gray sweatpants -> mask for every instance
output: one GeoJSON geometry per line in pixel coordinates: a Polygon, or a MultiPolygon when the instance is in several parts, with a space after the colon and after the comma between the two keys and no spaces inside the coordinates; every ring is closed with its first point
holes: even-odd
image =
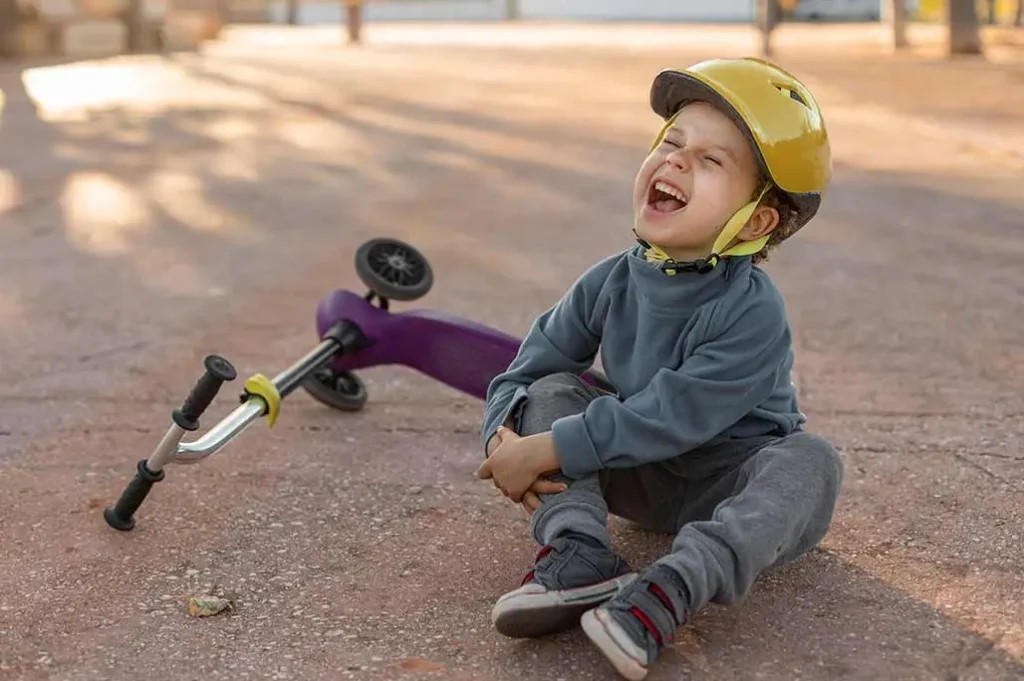
{"type": "MultiPolygon", "coordinates": [[[[541,497],[543,504],[531,517],[532,537],[542,546],[563,533],[583,534],[609,547],[608,513],[624,518],[650,531],[675,535],[670,553],[656,562],[674,570],[689,588],[693,613],[710,602],[730,604],[743,599],[758,576],[770,567],[790,561],[814,547],[825,535],[831,522],[843,472],[840,456],[824,439],[803,431],[784,436],[717,440],[676,458],[627,469],[610,469],[573,481],[560,474],[552,478],[569,483],[566,492],[541,497]]],[[[604,393],[571,374],[554,374],[533,383],[521,412],[515,416],[515,430],[523,436],[548,431],[556,419],[583,411],[589,402],[604,393]]]]}

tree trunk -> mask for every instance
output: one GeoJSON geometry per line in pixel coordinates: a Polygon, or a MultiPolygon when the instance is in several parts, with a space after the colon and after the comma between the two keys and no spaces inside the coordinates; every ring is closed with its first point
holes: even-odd
{"type": "Polygon", "coordinates": [[[1024,22],[1024,0],[1018,0],[1014,19],[1014,27],[1021,27],[1024,22]]]}
{"type": "Polygon", "coordinates": [[[949,55],[972,54],[983,54],[977,10],[974,0],[948,0],[947,6],[948,28],[948,51],[949,55]]]}
{"type": "Polygon", "coordinates": [[[16,0],[0,0],[0,57],[5,57],[14,56],[16,50],[14,43],[16,39],[16,34],[19,21],[19,12],[16,0]]]}
{"type": "Polygon", "coordinates": [[[143,34],[145,27],[145,23],[143,19],[143,4],[142,0],[128,0],[125,6],[124,15],[127,48],[130,53],[140,53],[145,51],[149,46],[143,34]]]}
{"type": "Polygon", "coordinates": [[[520,20],[520,11],[519,0],[506,0],[505,5],[505,19],[510,21],[520,20]]]}
{"type": "Polygon", "coordinates": [[[348,40],[350,44],[361,44],[361,30],[363,15],[363,4],[362,0],[346,0],[347,12],[347,18],[348,40]]]}
{"type": "Polygon", "coordinates": [[[286,23],[290,25],[297,25],[299,22],[299,4],[298,0],[287,0],[286,6],[287,12],[286,19],[286,23]]]}
{"type": "Polygon", "coordinates": [[[885,18],[892,28],[892,48],[895,50],[901,50],[907,47],[909,43],[907,35],[907,13],[905,0],[888,0],[882,4],[885,11],[885,18]]]}
{"type": "Polygon", "coordinates": [[[771,57],[773,52],[771,41],[771,33],[779,23],[780,15],[778,0],[757,0],[755,21],[760,29],[761,44],[760,49],[761,55],[765,57],[771,57]]]}
{"type": "Polygon", "coordinates": [[[997,22],[997,0],[987,0],[987,17],[986,17],[988,25],[995,25],[997,22]]]}

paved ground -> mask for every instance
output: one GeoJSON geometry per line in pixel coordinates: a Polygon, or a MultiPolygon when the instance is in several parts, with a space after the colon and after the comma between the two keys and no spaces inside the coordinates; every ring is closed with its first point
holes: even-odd
{"type": "MultiPolygon", "coordinates": [[[[0,118],[0,376],[0,575],[0,679],[344,678],[614,679],[578,631],[542,642],[509,642],[489,629],[489,605],[519,579],[533,557],[524,515],[475,478],[480,403],[397,368],[365,372],[373,403],[358,415],[335,414],[297,393],[273,432],[258,424],[217,457],[195,467],[174,467],[141,511],[134,534],[110,531],[99,516],[156,441],[209,351],[226,354],[243,374],[278,371],[312,345],[314,305],[331,288],[357,285],[350,263],[355,247],[371,235],[392,234],[419,244],[435,263],[437,284],[425,303],[518,333],[590,262],[629,243],[629,181],[657,124],[645,106],[649,78],[664,66],[747,49],[744,36],[712,44],[682,30],[678,44],[624,40],[622,47],[531,50],[498,44],[443,49],[393,40],[355,52],[280,33],[213,47],[204,58],[129,59],[25,71],[0,70],[6,103],[0,118]],[[201,621],[184,614],[186,595],[217,590],[236,600],[235,612],[201,621]]],[[[784,45],[779,57],[819,85],[835,141],[836,183],[820,219],[769,264],[787,296],[798,340],[800,389],[813,427],[841,447],[848,473],[837,521],[820,550],[762,580],[742,608],[706,610],[649,679],[1024,679],[1024,450],[1022,322],[1022,163],[1011,147],[1020,139],[1024,80],[1018,68],[856,56],[858,66],[826,39],[784,45]],[[987,96],[984,117],[953,105],[987,96]]],[[[641,565],[665,546],[664,541],[616,524],[624,555],[641,565]]],[[[206,424],[233,406],[225,394],[206,424]]]]}

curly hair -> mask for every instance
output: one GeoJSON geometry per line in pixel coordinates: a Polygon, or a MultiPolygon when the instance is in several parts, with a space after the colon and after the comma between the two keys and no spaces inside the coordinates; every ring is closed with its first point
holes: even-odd
{"type": "MultiPolygon", "coordinates": [[[[798,214],[796,207],[785,192],[773,185],[760,202],[760,206],[773,208],[779,212],[779,223],[771,233],[768,240],[763,248],[752,256],[752,261],[755,265],[768,260],[770,252],[796,231],[798,214]]],[[[760,183],[752,199],[756,199],[764,185],[760,183]]]]}

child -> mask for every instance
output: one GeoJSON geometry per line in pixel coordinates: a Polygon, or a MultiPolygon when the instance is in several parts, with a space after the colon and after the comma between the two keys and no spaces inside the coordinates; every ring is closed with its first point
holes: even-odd
{"type": "Polygon", "coordinates": [[[830,145],[818,105],[805,86],[788,73],[759,59],[713,59],[680,71],[666,70],[654,79],[650,104],[666,122],[637,175],[633,192],[637,245],[599,262],[580,277],[557,304],[536,320],[510,367],[489,385],[482,435],[488,457],[478,472],[531,511],[531,535],[542,547],[520,587],[498,599],[491,615],[498,631],[512,637],[535,637],[580,624],[587,635],[623,676],[639,680],[681,626],[709,602],[736,604],[764,570],[802,555],[818,543],[829,529],[842,476],[841,459],[827,441],[806,431],[793,384],[791,334],[782,297],[758,262],[814,217],[831,174],[830,145]],[[674,534],[671,552],[637,574],[612,549],[606,520],[609,511],[654,532],[674,534]],[[597,389],[578,377],[594,361],[599,348],[606,373],[617,394],[597,389]]]}

